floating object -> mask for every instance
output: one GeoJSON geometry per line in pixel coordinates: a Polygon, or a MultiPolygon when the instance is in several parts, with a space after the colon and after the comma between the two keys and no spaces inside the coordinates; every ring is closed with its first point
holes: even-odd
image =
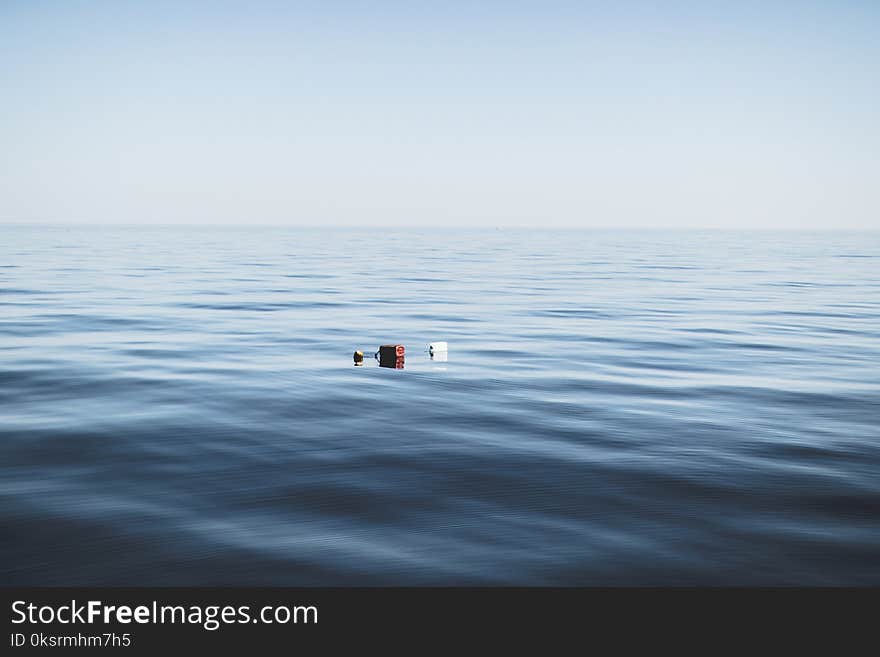
{"type": "Polygon", "coordinates": [[[354,352],[353,357],[355,366],[363,366],[364,356],[363,352],[358,350],[354,352]]]}
{"type": "Polygon", "coordinates": [[[378,358],[380,367],[386,367],[398,369],[403,369],[405,356],[405,347],[402,345],[381,345],[375,355],[378,358]]]}
{"type": "Polygon", "coordinates": [[[380,360],[387,359],[396,358],[405,356],[405,347],[402,345],[381,345],[377,353],[380,360]]]}
{"type": "Polygon", "coordinates": [[[444,353],[448,351],[448,343],[445,341],[438,342],[433,342],[428,345],[428,352],[432,357],[436,354],[440,352],[444,352],[444,353]]]}
{"type": "Polygon", "coordinates": [[[448,345],[446,341],[439,341],[428,344],[428,350],[429,356],[432,361],[443,362],[448,362],[448,345]]]}

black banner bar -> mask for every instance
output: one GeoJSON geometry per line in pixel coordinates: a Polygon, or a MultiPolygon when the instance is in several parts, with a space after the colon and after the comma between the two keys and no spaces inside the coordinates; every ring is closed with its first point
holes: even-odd
{"type": "Polygon", "coordinates": [[[117,649],[125,652],[229,649],[289,652],[294,647],[331,648],[361,641],[365,647],[400,646],[418,636],[418,652],[434,644],[466,644],[478,636],[498,646],[530,641],[545,644],[612,639],[617,647],[641,641],[687,642],[709,630],[726,643],[768,633],[803,640],[834,630],[839,648],[872,626],[872,610],[877,609],[878,589],[794,589],[494,588],[5,588],[2,592],[7,631],[3,641],[11,655],[39,648],[117,649]]]}

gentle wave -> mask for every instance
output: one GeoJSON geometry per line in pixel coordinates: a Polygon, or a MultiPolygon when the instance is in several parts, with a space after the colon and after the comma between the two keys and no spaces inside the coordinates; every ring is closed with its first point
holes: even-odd
{"type": "Polygon", "coordinates": [[[5,228],[0,241],[0,507],[2,584],[527,584],[748,584],[801,585],[880,584],[875,558],[880,551],[880,391],[876,363],[880,361],[878,235],[754,234],[478,233],[336,232],[277,230],[5,228]],[[385,342],[407,345],[404,369],[380,368],[371,354],[385,342]],[[435,339],[450,342],[447,360],[432,360],[424,348],[435,339]],[[355,348],[368,354],[364,367],[352,366],[355,348]]]}

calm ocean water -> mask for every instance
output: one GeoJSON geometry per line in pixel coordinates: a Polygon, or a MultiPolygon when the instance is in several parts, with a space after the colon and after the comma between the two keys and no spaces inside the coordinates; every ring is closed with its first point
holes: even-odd
{"type": "Polygon", "coordinates": [[[4,584],[260,584],[880,584],[880,234],[739,233],[322,231],[281,229],[0,227],[0,580],[4,584]],[[383,343],[406,344],[405,369],[380,369],[370,355],[383,343]],[[422,349],[433,340],[449,341],[448,361],[433,361],[422,349]],[[369,353],[364,368],[351,364],[355,348],[369,353]]]}

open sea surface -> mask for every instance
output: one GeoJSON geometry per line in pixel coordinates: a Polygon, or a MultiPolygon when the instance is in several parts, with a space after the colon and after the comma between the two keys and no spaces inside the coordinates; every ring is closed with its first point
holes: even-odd
{"type": "Polygon", "coordinates": [[[545,585],[880,585],[880,233],[431,231],[374,229],[7,227],[0,227],[0,582],[4,585],[545,585]],[[402,343],[407,349],[404,369],[380,368],[371,355],[383,343],[402,343]],[[423,349],[436,339],[449,342],[448,360],[432,360],[423,349]],[[353,367],[354,349],[368,353],[364,367],[353,367]]]}

